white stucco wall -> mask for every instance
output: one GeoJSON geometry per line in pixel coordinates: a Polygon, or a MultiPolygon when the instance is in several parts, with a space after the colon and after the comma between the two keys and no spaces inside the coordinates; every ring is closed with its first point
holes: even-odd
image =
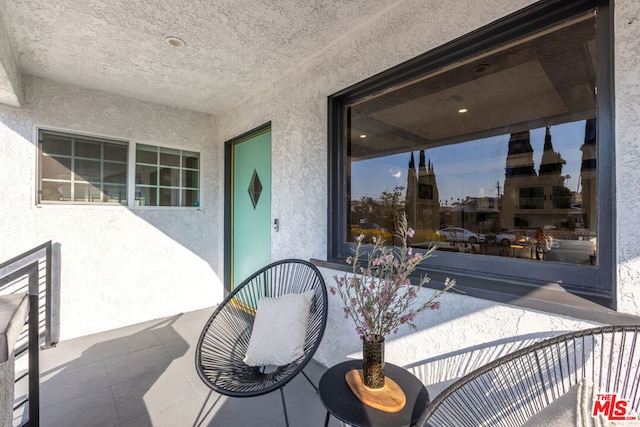
{"type": "MultiPolygon", "coordinates": [[[[528,5],[534,1],[493,0],[486,2],[427,2],[419,0],[406,0],[360,26],[248,100],[222,116],[219,122],[221,139],[228,139],[267,121],[272,121],[273,197],[273,216],[280,218],[281,230],[273,235],[272,259],[292,257],[326,259],[327,207],[327,96],[528,5]]],[[[592,323],[491,302],[461,295],[449,295],[444,298],[441,311],[427,313],[419,322],[419,332],[392,338],[388,344],[387,361],[409,367],[429,384],[438,389],[449,380],[522,344],[523,340],[541,338],[594,325],[592,323]]],[[[640,132],[640,67],[637,59],[640,55],[640,3],[633,0],[618,0],[616,4],[616,179],[618,188],[639,188],[640,178],[638,140],[640,132]]],[[[639,192],[625,191],[617,194],[618,301],[621,312],[640,314],[639,302],[635,295],[640,289],[640,233],[636,224],[640,214],[639,192]]],[[[357,354],[360,347],[351,322],[343,320],[339,299],[332,297],[327,334],[316,357],[328,366],[357,354]]],[[[325,280],[332,285],[335,271],[323,269],[325,280]]]]}
{"type": "Polygon", "coordinates": [[[106,93],[62,85],[29,76],[24,79],[26,99],[21,109],[0,105],[0,186],[2,193],[0,208],[0,260],[6,260],[49,240],[60,246],[60,338],[66,339],[213,305],[222,299],[220,243],[222,239],[222,165],[215,147],[215,120],[212,116],[140,102],[106,93]],[[35,206],[37,147],[35,130],[37,126],[129,140],[134,142],[193,150],[201,153],[201,207],[197,210],[189,208],[129,208],[121,206],[35,206]]]}
{"type": "Polygon", "coordinates": [[[22,101],[22,96],[21,77],[15,60],[15,56],[12,48],[9,42],[9,38],[3,20],[0,19],[0,103],[18,107],[22,101]]]}
{"type": "Polygon", "coordinates": [[[640,171],[638,167],[640,161],[640,3],[632,0],[617,0],[616,4],[615,19],[615,46],[614,50],[615,72],[615,122],[616,142],[615,146],[616,158],[615,173],[616,189],[616,224],[618,271],[618,306],[620,311],[640,314],[640,248],[640,228],[638,224],[640,212],[640,171]]]}

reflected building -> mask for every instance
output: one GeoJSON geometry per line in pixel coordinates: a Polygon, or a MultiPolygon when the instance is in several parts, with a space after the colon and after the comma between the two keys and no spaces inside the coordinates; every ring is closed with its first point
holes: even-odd
{"type": "Polygon", "coordinates": [[[544,197],[544,192],[537,183],[537,175],[535,171],[533,156],[533,149],[530,142],[530,132],[528,131],[512,133],[510,137],[506,161],[504,189],[502,201],[502,208],[500,222],[500,228],[512,228],[529,226],[528,220],[519,215],[522,209],[543,209],[544,197]]]}
{"type": "Polygon", "coordinates": [[[495,197],[467,197],[466,199],[454,204],[447,219],[446,224],[450,226],[457,226],[469,229],[475,232],[486,233],[492,230],[499,219],[498,199],[495,197]]]}
{"type": "Polygon", "coordinates": [[[418,170],[416,172],[414,155],[412,151],[408,167],[407,182],[407,190],[405,204],[408,222],[416,229],[426,229],[435,230],[439,229],[440,223],[440,212],[439,193],[434,168],[430,160],[427,164],[424,150],[420,150],[418,170]]]}
{"type": "Polygon", "coordinates": [[[581,208],[583,215],[584,226],[591,230],[596,230],[597,225],[596,182],[596,160],[597,156],[596,137],[596,119],[588,119],[585,125],[585,138],[583,146],[581,147],[582,157],[580,177],[582,188],[581,208]]]}
{"type": "Polygon", "coordinates": [[[417,215],[417,179],[418,181],[415,165],[414,153],[411,151],[407,177],[407,189],[405,201],[405,210],[408,223],[415,227],[417,215]]]}
{"type": "Polygon", "coordinates": [[[409,223],[416,229],[436,230],[444,226],[457,226],[484,233],[521,228],[537,229],[594,230],[597,222],[596,203],[596,120],[586,120],[584,143],[581,147],[582,159],[580,175],[577,179],[575,192],[568,188],[568,181],[571,177],[564,172],[567,161],[554,148],[551,128],[546,126],[544,144],[539,167],[536,168],[529,130],[510,134],[505,165],[505,176],[502,194],[498,183],[498,197],[471,197],[441,206],[436,176],[433,163],[425,158],[425,150],[419,151],[419,163],[416,168],[415,153],[411,152],[408,167],[405,207],[409,223]]]}
{"type": "MultiPolygon", "coordinates": [[[[500,229],[525,228],[544,228],[563,227],[567,228],[584,227],[582,219],[583,210],[579,202],[580,194],[572,192],[566,185],[570,175],[563,175],[563,168],[566,163],[559,152],[554,150],[550,128],[546,127],[544,146],[540,166],[536,174],[529,131],[515,133],[511,134],[506,162],[504,189],[500,219],[500,229]]],[[[593,149],[587,144],[588,136],[585,137],[585,143],[582,148],[583,154],[582,170],[580,179],[583,185],[583,194],[588,194],[587,198],[595,198],[595,194],[591,195],[591,187],[594,183],[595,175],[595,165],[591,166],[589,159],[595,159],[595,129],[593,135],[593,149]]],[[[595,205],[595,200],[589,200],[586,204],[595,205]]],[[[589,134],[589,121],[587,121],[587,134],[589,134]]]]}
{"type": "Polygon", "coordinates": [[[544,147],[539,172],[538,184],[543,187],[544,201],[544,217],[540,218],[538,222],[542,222],[544,225],[553,224],[555,213],[560,209],[571,209],[572,194],[570,190],[566,185],[566,180],[571,177],[563,175],[563,167],[566,163],[559,153],[554,151],[549,126],[546,130],[544,147]]]}

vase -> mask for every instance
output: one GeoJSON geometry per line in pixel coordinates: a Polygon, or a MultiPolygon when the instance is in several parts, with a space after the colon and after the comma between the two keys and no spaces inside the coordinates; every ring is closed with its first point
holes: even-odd
{"type": "Polygon", "coordinates": [[[385,338],[381,335],[371,335],[367,337],[363,337],[363,381],[365,386],[372,389],[378,389],[383,388],[385,383],[384,360],[384,346],[385,338]]]}

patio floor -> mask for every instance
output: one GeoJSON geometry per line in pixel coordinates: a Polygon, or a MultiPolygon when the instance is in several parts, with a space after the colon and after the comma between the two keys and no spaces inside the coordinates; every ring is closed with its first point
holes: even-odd
{"type": "MultiPolygon", "coordinates": [[[[40,351],[41,389],[41,426],[68,427],[109,426],[165,426],[170,427],[193,426],[209,389],[199,379],[194,366],[194,346],[212,309],[207,309],[61,342],[54,348],[40,351]]],[[[226,398],[213,393],[207,408],[218,399],[214,409],[201,425],[206,426],[284,426],[284,417],[279,393],[275,392],[260,397],[245,399],[226,398]]],[[[326,413],[315,391],[301,374],[285,387],[290,426],[323,425],[326,413]]],[[[316,386],[326,367],[314,361],[305,370],[316,386]]],[[[332,418],[329,426],[339,426],[338,422],[332,418]]]]}

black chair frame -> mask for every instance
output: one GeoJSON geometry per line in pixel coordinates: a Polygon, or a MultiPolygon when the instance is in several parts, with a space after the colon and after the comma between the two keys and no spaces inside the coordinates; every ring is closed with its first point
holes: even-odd
{"type": "Polygon", "coordinates": [[[253,274],[236,287],[215,310],[204,326],[196,347],[195,364],[200,378],[211,389],[194,425],[198,425],[198,421],[213,391],[226,396],[242,398],[258,396],[280,389],[286,425],[289,423],[283,387],[301,371],[317,392],[317,388],[305,373],[303,369],[313,357],[322,339],[326,326],[328,310],[328,300],[325,282],[317,267],[307,261],[294,259],[288,259],[271,263],[253,274]],[[305,292],[311,290],[315,291],[310,311],[303,355],[291,364],[267,369],[263,367],[250,367],[243,362],[247,350],[253,327],[258,300],[265,297],[276,297],[288,294],[305,292]]]}
{"type": "Polygon", "coordinates": [[[451,385],[428,404],[417,425],[426,426],[520,426],[526,423],[529,419],[566,393],[581,380],[588,380],[601,392],[617,393],[628,400],[632,410],[638,413],[640,408],[640,325],[621,325],[595,328],[565,334],[544,340],[502,357],[464,376],[451,385]]]}

